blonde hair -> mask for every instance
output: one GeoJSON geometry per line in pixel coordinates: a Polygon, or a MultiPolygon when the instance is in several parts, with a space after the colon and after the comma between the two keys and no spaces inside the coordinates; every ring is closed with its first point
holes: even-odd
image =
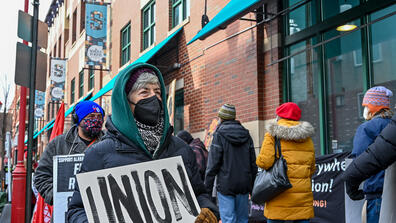
{"type": "Polygon", "coordinates": [[[371,120],[373,118],[377,116],[380,116],[382,118],[391,118],[393,116],[394,112],[389,108],[383,108],[378,111],[374,113],[369,112],[367,118],[367,120],[371,120]]]}

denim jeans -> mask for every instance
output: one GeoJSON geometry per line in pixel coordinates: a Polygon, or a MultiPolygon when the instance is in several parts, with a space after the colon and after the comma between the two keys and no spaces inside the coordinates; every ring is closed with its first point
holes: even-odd
{"type": "Polygon", "coordinates": [[[234,196],[224,195],[219,192],[216,194],[218,195],[219,207],[220,215],[222,222],[223,223],[248,223],[248,213],[249,209],[248,204],[248,194],[238,194],[234,196]]]}
{"type": "Polygon", "coordinates": [[[367,223],[378,223],[379,221],[380,213],[382,198],[376,198],[378,199],[373,199],[367,200],[367,206],[366,210],[367,214],[367,223]]]}
{"type": "Polygon", "coordinates": [[[272,220],[268,219],[267,222],[268,223],[287,223],[285,222],[290,223],[309,223],[310,221],[308,219],[304,220],[293,220],[289,221],[283,220],[272,220]]]}

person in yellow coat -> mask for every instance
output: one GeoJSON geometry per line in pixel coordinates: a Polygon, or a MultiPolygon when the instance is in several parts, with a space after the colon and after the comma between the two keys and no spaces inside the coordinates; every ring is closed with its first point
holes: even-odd
{"type": "Polygon", "coordinates": [[[271,200],[265,203],[264,216],[268,219],[267,223],[279,223],[287,221],[297,223],[309,223],[309,219],[314,217],[313,200],[313,196],[311,184],[311,178],[315,171],[315,154],[314,145],[311,137],[314,133],[314,128],[309,122],[299,121],[301,117],[301,110],[296,103],[289,102],[283,104],[276,109],[277,118],[269,124],[259,155],[256,160],[257,167],[267,170],[272,167],[274,162],[275,150],[274,151],[275,135],[280,141],[282,154],[286,160],[288,169],[287,172],[292,187],[271,200]]]}

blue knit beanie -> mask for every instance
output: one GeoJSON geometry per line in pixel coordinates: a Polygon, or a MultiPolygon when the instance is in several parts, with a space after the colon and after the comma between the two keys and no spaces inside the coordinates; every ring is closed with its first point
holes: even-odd
{"type": "Polygon", "coordinates": [[[81,121],[83,119],[88,115],[91,113],[101,113],[103,118],[104,113],[102,108],[96,103],[92,101],[81,101],[83,102],[79,102],[75,107],[75,112],[78,118],[78,123],[77,123],[78,125],[81,121]]]}

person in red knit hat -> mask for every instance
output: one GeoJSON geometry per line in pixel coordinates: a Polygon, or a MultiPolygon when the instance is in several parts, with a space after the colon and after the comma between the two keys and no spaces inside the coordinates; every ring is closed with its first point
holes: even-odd
{"type": "Polygon", "coordinates": [[[279,106],[276,110],[277,118],[271,122],[268,126],[261,149],[256,161],[257,166],[265,170],[267,170],[273,166],[275,157],[275,141],[280,141],[281,148],[281,152],[287,163],[288,168],[287,173],[292,187],[271,200],[265,203],[264,214],[268,223],[279,222],[290,222],[309,223],[309,219],[314,217],[314,210],[312,205],[313,201],[313,196],[311,186],[311,178],[315,171],[315,154],[314,145],[311,137],[314,133],[314,128],[309,122],[300,121],[301,115],[301,110],[298,105],[292,102],[288,102],[279,106]]]}

